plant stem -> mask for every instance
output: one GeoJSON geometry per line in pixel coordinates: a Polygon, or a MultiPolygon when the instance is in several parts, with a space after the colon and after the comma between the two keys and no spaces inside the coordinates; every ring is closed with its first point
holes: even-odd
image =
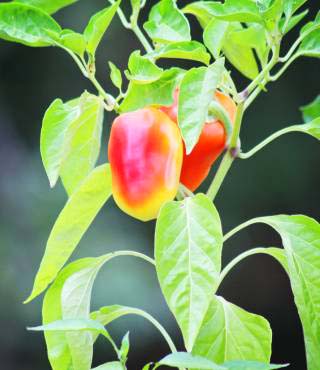
{"type": "Polygon", "coordinates": [[[100,94],[105,100],[107,104],[106,109],[106,110],[111,111],[118,108],[118,105],[116,101],[112,95],[106,93],[105,91],[94,75],[89,74],[88,77],[88,78],[96,88],[100,94]]]}
{"type": "Polygon", "coordinates": [[[278,131],[274,133],[257,145],[249,151],[245,153],[240,153],[239,156],[240,159],[247,159],[251,157],[270,143],[272,142],[281,136],[288,133],[295,132],[303,132],[303,128],[301,126],[303,125],[294,125],[296,126],[291,126],[278,131]]]}
{"type": "Polygon", "coordinates": [[[153,49],[151,45],[147,39],[144,35],[141,30],[137,24],[133,24],[131,27],[132,30],[135,34],[145,49],[147,53],[149,53],[153,51],[153,49]]]}
{"type": "Polygon", "coordinates": [[[302,55],[298,52],[292,56],[291,57],[279,71],[274,75],[269,77],[270,82],[271,81],[275,81],[281,77],[282,75],[288,68],[297,58],[301,56],[302,55]]]}
{"type": "Polygon", "coordinates": [[[262,222],[260,220],[260,218],[255,218],[250,220],[249,220],[239,225],[230,231],[226,234],[224,236],[223,241],[224,243],[230,238],[237,233],[247,227],[256,223],[262,222]]]}
{"type": "Polygon", "coordinates": [[[243,117],[244,109],[244,100],[237,106],[237,112],[235,121],[230,141],[229,149],[227,151],[224,156],[217,172],[207,192],[207,196],[213,201],[215,198],[233,162],[237,155],[237,148],[240,131],[243,117]]]}
{"type": "Polygon", "coordinates": [[[139,258],[148,262],[154,266],[155,266],[155,261],[150,257],[142,253],[128,250],[123,250],[125,251],[116,251],[111,253],[112,257],[125,256],[130,256],[139,258]]]}

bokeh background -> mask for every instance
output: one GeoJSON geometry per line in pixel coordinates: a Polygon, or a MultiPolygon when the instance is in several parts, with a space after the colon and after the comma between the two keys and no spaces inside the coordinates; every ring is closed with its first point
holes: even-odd
{"type": "MultiPolygon", "coordinates": [[[[39,151],[39,139],[42,117],[46,108],[56,96],[66,100],[77,97],[86,89],[94,91],[83,78],[72,61],[63,51],[53,48],[34,49],[0,41],[0,327],[0,354],[1,368],[7,370],[38,370],[49,369],[42,334],[27,333],[25,327],[41,323],[41,297],[28,305],[21,304],[29,292],[45,247],[47,237],[58,214],[66,201],[66,195],[61,184],[51,191],[41,163],[39,151]]],[[[302,213],[320,219],[320,197],[319,144],[312,138],[297,134],[291,134],[280,139],[249,160],[236,162],[216,200],[225,231],[250,218],[261,215],[302,213]]],[[[274,332],[273,361],[277,363],[290,362],[293,370],[306,370],[301,328],[287,278],[277,263],[267,256],[251,257],[235,268],[222,285],[219,294],[250,311],[264,315],[270,322],[274,332]]],[[[320,73],[318,60],[313,59],[301,59],[294,64],[280,81],[269,85],[267,94],[262,94],[246,115],[242,135],[243,149],[248,149],[276,130],[288,125],[302,122],[299,107],[311,101],[319,92],[320,73]]],[[[168,330],[182,350],[181,336],[176,324],[163,299],[153,269],[145,263],[127,258],[112,260],[101,272],[94,287],[93,309],[105,305],[118,303],[143,308],[156,317],[168,330]]],[[[109,201],[79,245],[71,259],[87,256],[97,256],[118,249],[132,249],[153,255],[154,222],[142,223],[127,216],[117,209],[113,201],[109,201]]],[[[128,369],[140,369],[144,364],[168,353],[167,345],[155,329],[141,319],[134,317],[119,320],[110,326],[110,331],[119,340],[129,329],[132,342],[128,369]]],[[[108,75],[107,60],[125,69],[129,53],[140,46],[132,33],[124,30],[117,18],[112,24],[99,49],[97,62],[98,76],[108,91],[113,91],[108,75]]],[[[259,246],[280,246],[281,242],[275,233],[263,226],[255,226],[242,232],[227,243],[224,252],[224,262],[248,248],[259,246]]],[[[76,4],[61,11],[55,16],[63,26],[82,31],[91,15],[106,5],[104,0],[81,0],[76,4]]],[[[96,343],[95,364],[112,359],[110,348],[103,341],[96,343]]],[[[107,132],[113,117],[110,113],[105,120],[104,146],[100,161],[106,161],[107,132]]],[[[309,20],[314,17],[319,6],[318,1],[312,0],[307,4],[310,9],[309,20]]],[[[284,50],[290,46],[296,35],[293,31],[285,42],[284,50]]],[[[201,37],[199,26],[192,19],[195,37],[201,37]]],[[[235,72],[239,87],[245,87],[245,81],[235,72]]],[[[123,4],[129,11],[129,0],[123,4]]],[[[187,1],[179,1],[183,6],[187,1]]]]}

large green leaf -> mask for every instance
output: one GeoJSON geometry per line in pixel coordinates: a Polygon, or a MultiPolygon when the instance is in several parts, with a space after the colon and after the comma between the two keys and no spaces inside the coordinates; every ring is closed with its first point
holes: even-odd
{"type": "Polygon", "coordinates": [[[64,103],[60,99],[56,99],[47,110],[44,117],[41,133],[41,141],[40,145],[42,160],[48,176],[51,187],[55,185],[60,175],[69,195],[76,189],[93,169],[99,156],[101,140],[103,117],[103,106],[101,98],[85,92],[80,98],[64,103]]]}
{"type": "Polygon", "coordinates": [[[269,363],[271,352],[272,333],[268,322],[262,317],[248,312],[218,296],[214,296],[211,301],[209,308],[203,321],[201,329],[194,346],[193,353],[207,358],[219,364],[227,361],[252,359],[251,360],[269,363]]]}
{"type": "MultiPolygon", "coordinates": [[[[70,276],[81,270],[89,268],[96,260],[92,258],[86,258],[74,262],[65,267],[59,274],[52,285],[48,290],[45,295],[42,308],[42,320],[44,325],[56,321],[64,319],[62,310],[61,297],[63,286],[70,276]]],[[[53,370],[69,370],[72,363],[72,359],[71,354],[67,340],[66,333],[57,331],[54,332],[50,331],[44,332],[47,348],[48,357],[53,370]]]]}
{"type": "Polygon", "coordinates": [[[42,293],[55,278],[58,273],[75,249],[86,231],[96,216],[111,194],[111,177],[109,165],[102,165],[93,170],[90,174],[80,186],[72,195],[57,219],[49,237],[44,255],[38,272],[35,279],[33,290],[26,302],[30,301],[42,293]]]}
{"type": "Polygon", "coordinates": [[[320,250],[320,224],[313,219],[305,216],[283,216],[260,217],[256,222],[262,222],[267,224],[274,228],[281,236],[286,253],[290,280],[295,300],[303,327],[308,366],[308,370],[317,370],[319,366],[320,350],[320,250]]]}
{"type": "Polygon", "coordinates": [[[133,111],[139,109],[143,108],[149,105],[169,105],[173,103],[173,93],[176,87],[179,83],[184,72],[184,71],[178,68],[172,68],[169,70],[165,70],[161,77],[161,78],[154,82],[147,84],[138,84],[134,82],[130,82],[127,94],[120,107],[121,112],[133,111]]]}
{"type": "Polygon", "coordinates": [[[16,3],[23,3],[28,5],[32,5],[43,10],[49,14],[55,13],[55,12],[78,1],[79,0],[15,0],[16,3]]]}
{"type": "Polygon", "coordinates": [[[182,9],[185,14],[191,14],[195,16],[199,22],[203,29],[205,29],[208,25],[211,20],[213,20],[214,16],[214,10],[212,9],[213,1],[196,1],[198,2],[194,2],[187,5],[182,9]]]}
{"type": "Polygon", "coordinates": [[[284,3],[284,11],[287,19],[290,19],[293,14],[305,3],[308,1],[306,0],[285,0],[284,3]]]}
{"type": "Polygon", "coordinates": [[[228,22],[223,21],[213,18],[208,24],[205,29],[203,35],[203,39],[206,46],[214,57],[216,59],[219,57],[225,41],[226,36],[228,32],[229,26],[228,22]]]}
{"type": "Polygon", "coordinates": [[[271,370],[283,368],[288,366],[288,364],[278,365],[273,364],[269,364],[253,361],[229,361],[223,364],[223,366],[229,370],[271,370]]]}
{"type": "MultiPolygon", "coordinates": [[[[300,108],[303,114],[304,121],[308,123],[313,120],[320,118],[320,95],[318,95],[312,102],[300,108]]],[[[320,123],[318,120],[318,127],[319,133],[317,138],[320,139],[320,123]]]]}
{"type": "Polygon", "coordinates": [[[148,21],[144,24],[144,28],[152,40],[156,42],[163,43],[185,41],[191,41],[190,27],[187,19],[182,12],[178,9],[175,0],[162,0],[153,7],[149,15],[148,21]]]}
{"type": "Polygon", "coordinates": [[[217,286],[221,265],[222,233],[219,215],[209,198],[202,194],[199,194],[193,198],[187,198],[181,202],[170,202],[165,204],[161,210],[157,221],[155,237],[155,258],[158,277],[163,294],[181,329],[187,350],[191,350],[209,306],[212,295],[217,286]]]}
{"type": "Polygon", "coordinates": [[[197,61],[201,62],[205,64],[209,64],[210,58],[210,54],[208,54],[204,45],[196,41],[185,41],[181,42],[177,42],[161,46],[156,49],[151,53],[149,53],[149,56],[155,59],[169,58],[176,59],[184,59],[197,61]]]}
{"type": "Polygon", "coordinates": [[[234,22],[229,25],[229,31],[226,35],[223,47],[223,51],[226,57],[232,65],[242,73],[242,74],[250,79],[253,79],[257,76],[259,72],[256,60],[255,59],[253,51],[250,45],[243,45],[243,42],[239,43],[236,34],[236,32],[243,30],[243,26],[240,23],[234,22]]]}
{"type": "Polygon", "coordinates": [[[56,41],[52,37],[54,34],[58,40],[61,29],[57,22],[46,13],[39,9],[28,5],[16,3],[2,3],[0,6],[0,38],[10,41],[17,42],[29,46],[38,47],[54,45],[56,41]]]}
{"type": "Polygon", "coordinates": [[[163,73],[163,69],[160,68],[153,63],[153,61],[146,57],[140,55],[140,51],[135,51],[129,56],[128,68],[130,73],[126,74],[128,79],[138,84],[141,83],[141,84],[150,83],[154,82],[160,79],[163,73]]]}
{"type": "Polygon", "coordinates": [[[178,109],[178,121],[186,147],[187,154],[190,153],[197,142],[207,118],[209,106],[213,99],[214,93],[222,77],[224,70],[224,59],[220,59],[208,67],[193,68],[186,73],[181,83],[180,89],[178,109]]]}
{"type": "Polygon", "coordinates": [[[100,11],[96,14],[92,16],[87,26],[84,31],[84,35],[87,41],[87,50],[90,54],[94,55],[99,44],[104,34],[108,28],[111,22],[115,15],[120,4],[121,0],[119,0],[107,8],[100,11]]]}
{"type": "Polygon", "coordinates": [[[180,368],[196,369],[209,370],[226,370],[226,368],[218,365],[207,359],[203,357],[194,355],[190,353],[184,352],[177,352],[168,355],[159,361],[158,365],[162,366],[163,365],[171,367],[180,368]]]}

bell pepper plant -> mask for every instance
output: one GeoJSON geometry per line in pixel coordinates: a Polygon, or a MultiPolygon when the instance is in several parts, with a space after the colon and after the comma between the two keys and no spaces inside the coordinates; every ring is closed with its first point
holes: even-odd
{"type": "Polygon", "coordinates": [[[41,325],[30,329],[44,332],[50,366],[54,370],[92,370],[93,346],[98,337],[105,337],[114,351],[114,361],[97,366],[96,370],[125,370],[130,352],[130,336],[125,334],[121,343],[116,343],[108,329],[108,324],[126,315],[142,316],[156,327],[168,345],[168,355],[144,366],[143,370],[154,369],[165,366],[182,369],[259,370],[277,369],[289,366],[285,357],[280,365],[272,364],[272,330],[265,317],[246,311],[216,293],[225,276],[239,263],[254,254],[265,254],[276,260],[288,275],[303,330],[307,365],[308,370],[320,370],[320,223],[305,215],[277,215],[258,217],[248,220],[228,231],[223,230],[215,199],[233,164],[248,159],[283,135],[296,131],[320,139],[320,97],[301,109],[304,115],[300,124],[279,126],[279,130],[246,152],[241,144],[242,125],[246,124],[246,113],[257,97],[282,76],[298,58],[320,58],[320,15],[306,22],[308,0],[268,0],[180,1],[112,0],[101,2],[104,8],[90,18],[84,31],[65,29],[56,22],[54,13],[78,0],[17,0],[0,4],[0,38],[32,47],[58,47],[67,53],[85,78],[92,83],[92,91],[68,101],[54,100],[45,112],[42,124],[40,146],[42,160],[51,188],[61,181],[69,198],[52,228],[27,304],[44,292],[41,325]],[[139,308],[114,305],[102,307],[96,311],[91,310],[91,292],[97,275],[112,259],[124,256],[137,258],[153,266],[164,298],[180,329],[184,344],[184,351],[179,351],[167,331],[154,317],[139,308]],[[150,256],[131,250],[119,250],[97,257],[87,257],[68,263],[70,257],[100,210],[112,196],[123,212],[123,217],[133,217],[143,221],[155,219],[154,249],[150,247],[150,256]],[[132,51],[127,62],[127,69],[123,72],[109,59],[110,81],[119,92],[113,96],[96,77],[96,52],[110,24],[119,19],[125,31],[133,33],[141,43],[141,49],[132,51]],[[267,225],[280,235],[283,246],[248,249],[223,267],[221,260],[225,242],[244,229],[259,223],[267,225]],[[102,134],[104,111],[115,112],[109,139],[102,134]],[[299,35],[289,48],[283,48],[283,41],[291,30],[300,28],[299,35]],[[101,150],[101,141],[108,143],[108,163],[97,165],[101,150]],[[190,24],[191,19],[203,30],[201,39],[193,40],[190,24]],[[234,79],[235,70],[247,79],[246,87],[240,89],[234,79]],[[181,68],[180,60],[187,60],[189,68],[181,68]],[[204,189],[203,179],[209,181],[209,189],[204,189]],[[158,62],[165,59],[169,68],[158,62]]]}

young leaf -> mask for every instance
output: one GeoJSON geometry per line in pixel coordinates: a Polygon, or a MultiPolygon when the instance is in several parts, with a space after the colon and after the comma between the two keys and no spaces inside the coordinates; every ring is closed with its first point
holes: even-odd
{"type": "Polygon", "coordinates": [[[281,29],[284,35],[285,34],[286,34],[294,28],[309,12],[309,11],[307,8],[305,11],[298,14],[290,18],[291,19],[287,22],[286,23],[286,18],[282,18],[279,23],[279,29],[281,29]]]}
{"type": "MultiPolygon", "coordinates": [[[[300,108],[303,114],[304,122],[308,123],[311,121],[317,119],[315,118],[320,118],[320,95],[318,95],[313,102],[300,108]]],[[[319,121],[318,125],[319,131],[320,129],[320,123],[319,121]]],[[[320,139],[320,134],[319,132],[318,139],[320,139]]]]}
{"type": "Polygon", "coordinates": [[[111,71],[110,74],[110,76],[111,80],[115,87],[117,87],[121,92],[122,88],[122,77],[120,69],[115,66],[116,65],[111,62],[109,62],[109,66],[111,71]]]}
{"type": "Polygon", "coordinates": [[[217,287],[221,266],[222,233],[219,215],[211,201],[204,194],[199,194],[193,198],[187,198],[181,202],[167,202],[160,211],[156,227],[155,238],[155,257],[157,274],[163,294],[181,329],[187,350],[191,351],[209,305],[213,293],[217,287]]]}
{"type": "Polygon", "coordinates": [[[284,11],[287,19],[290,19],[293,14],[303,5],[308,1],[306,0],[287,0],[285,1],[284,2],[284,11]]]}
{"type": "Polygon", "coordinates": [[[319,315],[320,309],[320,224],[312,218],[298,215],[294,216],[283,216],[277,216],[265,217],[257,219],[257,222],[262,222],[268,224],[280,234],[285,249],[288,262],[288,268],[291,285],[301,321],[303,327],[308,366],[309,370],[317,370],[320,356],[320,319],[319,315]]]}
{"type": "Polygon", "coordinates": [[[83,56],[86,49],[86,41],[83,35],[75,32],[71,30],[66,29],[61,32],[59,42],[65,47],[82,57],[83,56]]]}
{"type": "Polygon", "coordinates": [[[160,79],[163,73],[163,69],[155,65],[152,60],[147,57],[141,56],[138,50],[132,53],[129,58],[128,67],[130,73],[126,73],[126,77],[130,80],[138,84],[148,84],[156,81],[160,79]]]}
{"type": "Polygon", "coordinates": [[[90,370],[124,370],[124,368],[121,362],[109,362],[99,366],[92,369],[90,370]]]}
{"type": "Polygon", "coordinates": [[[2,3],[0,6],[0,38],[10,41],[15,42],[34,47],[39,47],[55,45],[55,38],[58,39],[61,29],[57,22],[46,13],[35,7],[17,3],[2,3]],[[52,35],[57,35],[53,39],[52,35]]]}
{"type": "MultiPolygon", "coordinates": [[[[95,259],[91,258],[84,258],[71,263],[64,268],[58,275],[54,282],[50,287],[46,293],[43,301],[42,312],[42,317],[43,325],[63,319],[62,307],[61,302],[61,297],[63,286],[70,276],[81,270],[87,269],[89,267],[93,264],[95,259]]],[[[66,333],[62,332],[55,332],[49,331],[44,333],[49,361],[53,370],[69,370],[72,364],[72,359],[70,350],[66,336],[66,333]]]]}
{"type": "Polygon", "coordinates": [[[227,33],[223,47],[223,51],[226,57],[233,66],[237,69],[245,76],[250,79],[254,79],[258,74],[259,72],[256,60],[254,54],[250,45],[243,45],[243,43],[238,43],[236,32],[239,32],[243,30],[243,27],[240,23],[234,22],[229,25],[229,32],[227,33]]]}
{"type": "Polygon", "coordinates": [[[182,59],[191,60],[201,62],[208,65],[210,61],[210,54],[208,54],[204,45],[196,41],[185,41],[181,42],[178,42],[165,45],[159,47],[151,53],[147,54],[156,60],[165,58],[182,59]]]}
{"type": "Polygon", "coordinates": [[[151,39],[155,42],[162,43],[166,43],[184,41],[191,41],[190,27],[187,19],[182,12],[178,9],[175,0],[162,0],[154,6],[150,12],[148,21],[144,24],[144,28],[148,34],[151,39]]]}
{"type": "Polygon", "coordinates": [[[226,367],[218,365],[207,359],[203,357],[197,356],[190,353],[184,352],[177,352],[168,355],[159,361],[158,365],[163,365],[171,367],[182,368],[194,369],[211,370],[226,370],[226,367]]]}
{"type": "Polygon", "coordinates": [[[218,20],[214,18],[208,23],[204,31],[203,39],[206,46],[214,57],[216,59],[218,59],[222,50],[229,27],[229,23],[224,21],[218,20]]]}
{"type": "Polygon", "coordinates": [[[80,98],[64,103],[60,99],[56,99],[49,107],[46,112],[43,121],[41,133],[40,147],[42,159],[51,187],[54,187],[60,175],[64,185],[69,195],[75,190],[92,170],[96,163],[100,151],[103,117],[103,107],[101,98],[95,96],[85,92],[80,98]]]}
{"type": "Polygon", "coordinates": [[[123,338],[121,343],[120,352],[120,356],[122,363],[126,363],[129,351],[130,346],[129,333],[128,331],[125,336],[123,338]]]}
{"type": "Polygon", "coordinates": [[[121,0],[119,0],[113,4],[109,7],[104,9],[93,16],[91,18],[87,26],[84,31],[84,35],[87,41],[87,51],[92,55],[94,55],[99,44],[104,34],[108,28],[111,22],[115,15],[120,4],[121,0]]]}
{"type": "Polygon", "coordinates": [[[259,362],[253,361],[229,361],[223,364],[223,366],[229,370],[273,370],[283,368],[289,366],[288,364],[277,365],[273,364],[267,364],[259,362]]]}
{"type": "Polygon", "coordinates": [[[78,1],[79,0],[15,0],[16,3],[23,3],[28,5],[32,5],[43,10],[44,11],[49,14],[52,14],[63,8],[72,4],[78,1]]]}
{"type": "Polygon", "coordinates": [[[283,13],[284,7],[284,0],[276,0],[272,1],[268,0],[259,0],[257,3],[265,28],[271,32],[277,27],[283,13]]]}
{"type": "Polygon", "coordinates": [[[163,72],[161,78],[154,82],[147,84],[138,84],[134,82],[130,82],[127,94],[120,107],[121,112],[125,112],[132,111],[145,107],[149,105],[169,105],[173,103],[173,93],[176,87],[179,83],[184,72],[184,71],[178,68],[172,68],[163,72]]]}
{"type": "Polygon", "coordinates": [[[203,127],[206,121],[210,103],[213,99],[214,93],[222,77],[224,69],[224,59],[220,59],[208,67],[193,68],[186,73],[181,83],[180,89],[178,109],[178,121],[186,147],[187,155],[191,152],[198,140],[203,127]]]}
{"type": "Polygon", "coordinates": [[[245,360],[249,359],[269,363],[271,352],[271,348],[272,334],[269,323],[262,317],[248,312],[218,296],[214,296],[211,301],[209,308],[204,319],[193,349],[193,353],[207,358],[217,363],[223,363],[226,361],[241,360],[245,360]]]}
{"type": "Polygon", "coordinates": [[[111,177],[109,165],[102,165],[93,170],[90,174],[75,192],[71,196],[59,216],[52,230],[47,243],[46,250],[44,255],[38,272],[36,276],[32,292],[26,301],[29,302],[42,293],[55,278],[58,273],[70,256],[80,241],[82,237],[104,204],[111,195],[111,177]]]}

